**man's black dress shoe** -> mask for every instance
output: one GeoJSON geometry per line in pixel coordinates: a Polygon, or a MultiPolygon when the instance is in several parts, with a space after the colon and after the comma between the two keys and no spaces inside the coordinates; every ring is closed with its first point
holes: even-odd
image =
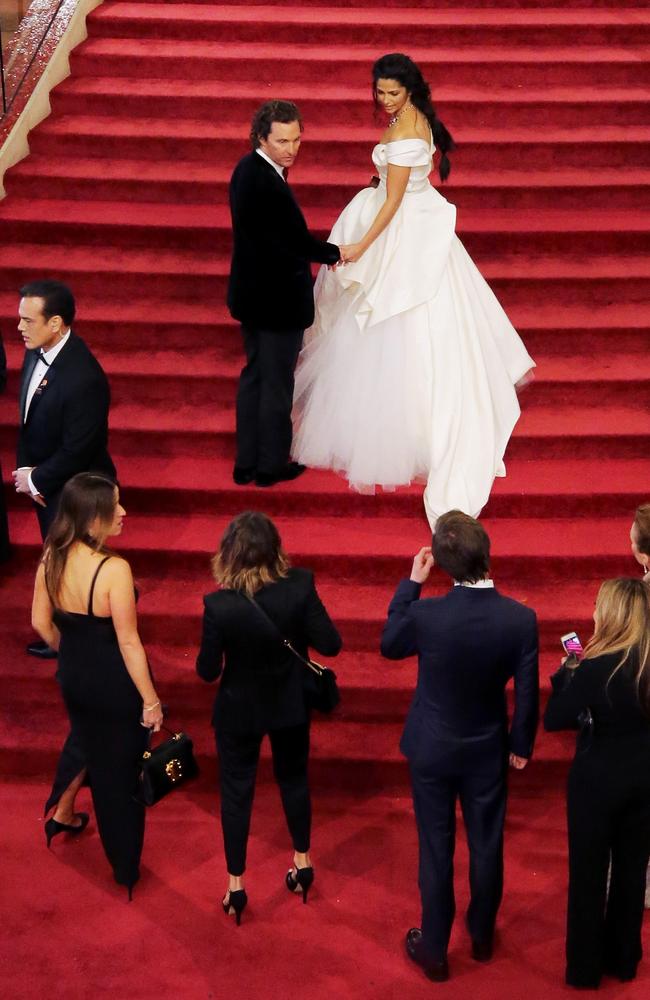
{"type": "Polygon", "coordinates": [[[472,940],[471,954],[473,959],[478,962],[487,962],[491,960],[494,948],[493,941],[483,942],[472,940]]]}
{"type": "Polygon", "coordinates": [[[58,655],[57,651],[53,649],[46,643],[42,641],[36,641],[26,646],[26,652],[30,655],[45,659],[56,659],[58,655]]]}
{"type": "Polygon", "coordinates": [[[306,466],[300,464],[296,462],[290,462],[282,469],[272,474],[258,473],[255,478],[256,485],[262,487],[267,487],[272,486],[279,482],[287,481],[291,481],[297,478],[306,471],[306,466]]]}
{"type": "Polygon", "coordinates": [[[235,465],[233,471],[233,479],[236,485],[246,485],[251,483],[255,478],[255,469],[246,467],[242,467],[235,465]]]}
{"type": "Polygon", "coordinates": [[[435,961],[431,959],[423,953],[422,932],[420,928],[411,928],[407,933],[405,939],[405,944],[407,953],[410,959],[422,968],[426,976],[431,980],[437,982],[445,982],[449,977],[449,971],[448,962],[446,958],[440,961],[435,961]]]}

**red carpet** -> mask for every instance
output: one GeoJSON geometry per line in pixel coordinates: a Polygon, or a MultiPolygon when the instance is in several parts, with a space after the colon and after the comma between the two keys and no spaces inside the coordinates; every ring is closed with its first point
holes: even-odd
{"type": "MultiPolygon", "coordinates": [[[[506,456],[509,477],[497,483],[485,514],[499,587],[538,609],[542,635],[544,684],[558,657],[558,636],[572,627],[587,637],[596,589],[602,577],[635,572],[626,539],[633,508],[648,497],[650,345],[650,13],[647,3],[450,0],[406,6],[398,0],[345,3],[130,3],[108,0],[89,17],[89,38],[72,55],[72,75],[52,96],[53,114],[29,136],[32,155],[8,173],[0,215],[0,323],[10,358],[10,393],[0,401],[0,442],[5,478],[11,469],[21,351],[14,336],[19,283],[44,274],[70,281],[80,302],[77,328],[104,362],[112,383],[111,443],[130,517],[120,546],[133,563],[141,588],[141,627],[173,719],[194,735],[206,770],[189,795],[152,812],[145,853],[146,875],[133,905],[127,908],[107,880],[96,836],[44,851],[38,814],[65,725],[51,669],[23,655],[38,537],[34,515],[7,490],[16,559],[0,573],[3,705],[0,761],[8,776],[4,854],[9,872],[11,996],[85,997],[123,991],[139,997],[272,997],[303,992],[307,997],[424,995],[431,990],[400,958],[401,934],[415,919],[414,831],[397,739],[414,677],[413,664],[387,665],[375,652],[387,602],[413,551],[428,540],[419,487],[374,497],[356,496],[335,476],[315,471],[274,491],[235,488],[231,480],[235,383],[241,359],[239,336],[224,307],[230,240],[226,193],[231,167],[245,150],[250,114],[263,97],[286,96],[300,102],[306,122],[305,141],[292,181],[312,226],[325,233],[346,200],[368,180],[376,131],[369,103],[369,64],[383,52],[403,48],[423,64],[440,114],[459,142],[447,195],[458,205],[460,236],[507,309],[538,364],[536,382],[522,394],[523,415],[506,456]],[[302,907],[282,893],[283,837],[275,794],[265,787],[258,798],[252,854],[250,926],[235,932],[216,910],[223,862],[211,794],[210,692],[193,678],[202,594],[210,586],[209,561],[226,520],[246,507],[260,507],[276,517],[293,560],[315,568],[323,595],[347,642],[337,668],[345,694],[341,712],[313,728],[319,883],[313,906],[302,907]],[[33,956],[45,932],[48,948],[33,956]]],[[[561,793],[572,737],[540,734],[535,761],[513,784],[501,950],[492,967],[478,970],[467,958],[463,933],[454,938],[449,996],[486,998],[565,995],[561,984],[565,870],[561,793]]],[[[605,991],[615,997],[644,997],[650,980],[646,965],[642,982],[605,991]]]]}

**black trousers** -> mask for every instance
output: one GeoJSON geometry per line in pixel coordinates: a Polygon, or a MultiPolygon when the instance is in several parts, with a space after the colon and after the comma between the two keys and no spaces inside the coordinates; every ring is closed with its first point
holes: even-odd
{"type": "Polygon", "coordinates": [[[466,830],[470,860],[470,901],[467,913],[467,926],[473,940],[487,944],[492,940],[503,889],[503,837],[507,792],[505,763],[499,757],[493,764],[466,773],[438,772],[433,768],[411,767],[414,806],[419,840],[419,883],[422,907],[422,931],[424,948],[433,962],[445,959],[455,913],[453,874],[456,822],[456,799],[460,800],[466,830]]]}
{"type": "MultiPolygon", "coordinates": [[[[246,865],[246,854],[259,754],[264,734],[216,730],[216,741],[220,762],[221,816],[227,871],[232,875],[243,875],[246,865]]],[[[269,736],[272,751],[274,775],[280,790],[283,808],[295,851],[305,853],[309,850],[311,827],[311,802],[307,775],[309,748],[309,723],[270,731],[269,736]]]]}
{"type": "Polygon", "coordinates": [[[568,793],[569,877],[566,952],[567,961],[566,978],[570,985],[596,988],[604,971],[624,979],[633,978],[642,954],[641,933],[644,910],[645,881],[650,849],[650,776],[647,765],[647,751],[643,754],[625,753],[625,759],[607,760],[602,752],[592,748],[574,762],[569,778],[568,793]],[[611,857],[611,876],[608,894],[607,889],[607,874],[611,857]]]}
{"type": "Polygon", "coordinates": [[[294,372],[303,337],[303,330],[274,331],[241,327],[247,362],[240,374],[236,405],[236,438],[237,444],[236,465],[265,474],[274,474],[285,466],[289,460],[292,438],[291,414],[294,388],[294,372]]]}

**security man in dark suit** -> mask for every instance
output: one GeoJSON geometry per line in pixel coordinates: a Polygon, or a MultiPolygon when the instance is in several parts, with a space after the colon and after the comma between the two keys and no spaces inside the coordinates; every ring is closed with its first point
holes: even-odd
{"type": "MultiPolygon", "coordinates": [[[[57,281],[43,280],[29,283],[20,290],[19,331],[26,347],[20,392],[20,418],[17,452],[17,468],[13,473],[16,491],[31,498],[34,503],[43,540],[56,514],[60,493],[68,479],[79,472],[94,470],[115,476],[115,468],[107,449],[110,394],[108,380],[99,363],[82,340],[71,331],[75,313],[75,300],[68,287],[57,281]]],[[[44,645],[36,642],[28,650],[35,655],[52,655],[44,645]]]]}
{"type": "Polygon", "coordinates": [[[227,304],[234,319],[240,320],[247,362],[240,375],[236,406],[237,450],[232,479],[240,486],[255,481],[259,487],[297,478],[305,467],[289,460],[292,436],[291,414],[295,368],[305,329],[314,322],[314,302],[310,262],[333,265],[340,260],[339,247],[312,237],[285,176],[294,163],[299,150],[303,125],[297,106],[289,101],[273,100],[264,104],[254,115],[251,130],[252,150],[235,167],[229,188],[233,230],[233,251],[227,304]]]}
{"type": "Polygon", "coordinates": [[[460,798],[470,855],[470,902],[466,917],[474,959],[487,962],[492,956],[495,924],[503,886],[503,831],[505,818],[507,765],[522,769],[531,757],[538,719],[538,636],[535,612],[521,604],[498,593],[489,577],[489,538],[479,522],[456,510],[437,519],[432,550],[424,547],[415,558],[410,579],[401,582],[390,605],[381,643],[381,654],[395,660],[418,654],[418,683],[402,736],[401,749],[409,761],[420,850],[419,881],[422,905],[422,926],[406,933],[407,955],[423,968],[428,977],[439,982],[448,978],[447,950],[455,911],[453,876],[456,800],[460,798]],[[455,583],[445,596],[419,601],[421,588],[435,562],[455,583]],[[515,708],[509,733],[505,687],[512,677],[515,683],[515,708]]]}

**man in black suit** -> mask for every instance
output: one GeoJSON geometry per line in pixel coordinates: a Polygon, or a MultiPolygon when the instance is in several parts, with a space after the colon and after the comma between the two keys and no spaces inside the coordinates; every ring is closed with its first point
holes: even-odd
{"type": "Polygon", "coordinates": [[[466,917],[476,961],[491,959],[496,918],[503,888],[503,830],[505,817],[507,764],[522,770],[532,753],[538,717],[538,638],[535,612],[497,592],[489,575],[489,538],[479,522],[459,511],[450,511],[437,520],[432,549],[422,549],[414,559],[410,580],[402,580],[390,605],[381,643],[381,654],[393,660],[418,654],[418,683],[402,736],[401,749],[409,761],[420,850],[419,881],[422,905],[422,927],[410,929],[406,937],[407,952],[432,980],[442,981],[448,977],[447,949],[455,911],[453,880],[456,798],[460,798],[470,854],[470,902],[466,917]],[[421,588],[434,562],[454,579],[454,587],[443,597],[419,600],[421,588]],[[509,734],[505,688],[514,677],[515,707],[509,734]]]}
{"type": "Polygon", "coordinates": [[[241,372],[237,397],[237,449],[233,477],[240,486],[255,481],[258,486],[270,486],[278,482],[294,479],[304,471],[304,466],[289,461],[292,436],[291,412],[294,386],[294,370],[305,330],[314,320],[314,303],[310,261],[332,265],[340,261],[339,247],[312,237],[286,178],[286,172],[295,162],[301,141],[302,121],[297,107],[289,101],[272,100],[264,104],[254,115],[251,130],[252,151],[237,164],[230,183],[230,201],[233,229],[233,252],[227,302],[232,316],[241,323],[247,363],[241,372]]]}
{"type": "MultiPolygon", "coordinates": [[[[26,347],[20,393],[20,421],[17,454],[17,469],[12,473],[17,492],[31,498],[34,503],[43,540],[56,514],[60,493],[67,480],[78,472],[94,470],[115,476],[115,468],[107,450],[110,393],[107,379],[100,365],[83,341],[71,331],[75,313],[75,302],[71,291],[61,282],[44,280],[29,283],[20,290],[19,330],[26,347]]],[[[27,648],[35,655],[51,655],[51,651],[40,642],[27,648]]]]}

